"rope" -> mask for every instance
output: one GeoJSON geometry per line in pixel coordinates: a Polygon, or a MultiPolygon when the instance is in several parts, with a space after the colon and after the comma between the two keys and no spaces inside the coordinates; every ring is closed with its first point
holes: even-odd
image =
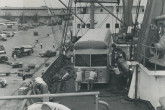
{"type": "MultiPolygon", "coordinates": [[[[101,27],[106,21],[110,16],[110,14],[108,14],[101,23],[98,27],[98,28],[102,28],[101,27]]],[[[112,10],[113,13],[114,9],[114,7],[112,10]]]]}

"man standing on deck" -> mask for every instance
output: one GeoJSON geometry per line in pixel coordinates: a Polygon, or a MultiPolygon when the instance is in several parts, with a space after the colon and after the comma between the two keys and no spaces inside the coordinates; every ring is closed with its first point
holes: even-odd
{"type": "Polygon", "coordinates": [[[76,73],[75,86],[75,90],[76,92],[80,91],[81,87],[82,77],[82,71],[79,67],[78,70],[76,73]]]}
{"type": "Polygon", "coordinates": [[[122,80],[123,80],[119,69],[116,63],[115,66],[113,69],[116,77],[117,83],[117,87],[118,89],[122,89],[122,80]]]}
{"type": "Polygon", "coordinates": [[[69,75],[70,71],[68,69],[65,74],[62,76],[61,81],[60,91],[64,91],[66,87],[66,82],[65,82],[67,78],[68,78],[70,74],[69,75]]]}
{"type": "Polygon", "coordinates": [[[92,70],[89,75],[88,83],[87,87],[88,85],[88,91],[91,91],[93,88],[94,83],[97,77],[97,72],[96,74],[95,69],[92,69],[92,70]]]}

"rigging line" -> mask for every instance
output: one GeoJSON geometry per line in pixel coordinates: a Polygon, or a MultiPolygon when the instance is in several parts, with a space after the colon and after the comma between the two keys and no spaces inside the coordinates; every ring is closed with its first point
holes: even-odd
{"type": "Polygon", "coordinates": [[[100,28],[107,20],[110,16],[108,13],[104,19],[97,28],[100,28]]]}
{"type": "MultiPolygon", "coordinates": [[[[117,20],[116,18],[115,26],[117,24],[117,20]]],[[[116,34],[116,26],[115,27],[115,36],[116,34]]],[[[119,10],[119,3],[118,6],[116,5],[118,9],[119,10]]],[[[117,16],[118,18],[118,13],[119,11],[117,11],[117,16]]]]}
{"type": "MultiPolygon", "coordinates": [[[[76,26],[77,22],[76,17],[74,17],[75,23],[74,21],[75,25],[75,32],[77,31],[77,27],[76,29],[77,25],[76,26]]],[[[77,6],[75,1],[75,14],[77,14],[77,6]]],[[[75,34],[75,36],[76,36],[76,35],[75,34]]]]}
{"type": "MultiPolygon", "coordinates": [[[[67,24],[68,20],[66,20],[64,26],[64,31],[63,29],[64,33],[63,31],[63,37],[67,36],[64,34],[66,34],[67,24]]],[[[69,8],[69,10],[67,10],[67,13],[71,12],[70,11],[70,2],[72,1],[69,0],[68,6],[69,8]]],[[[70,16],[66,15],[66,19],[68,19],[68,17],[70,16]]]]}
{"type": "MultiPolygon", "coordinates": [[[[59,27],[63,30],[61,26],[58,24],[59,27]]],[[[59,3],[57,1],[54,2],[59,3]]],[[[55,13],[52,14],[55,15],[55,13]]],[[[46,0],[44,0],[44,1],[45,1],[46,0]]],[[[63,11],[64,11],[64,10],[63,9],[63,11]]],[[[58,17],[58,19],[59,19],[59,18],[58,17]]]]}
{"type": "MultiPolygon", "coordinates": [[[[54,42],[58,41],[57,40],[56,36],[54,35],[56,35],[55,30],[53,26],[51,26],[54,39],[54,42]]],[[[51,6],[51,1],[49,0],[50,5],[53,10],[52,4],[51,6]]],[[[51,11],[52,16],[54,13],[55,12],[52,13],[51,11]]]]}
{"type": "MultiPolygon", "coordinates": [[[[61,33],[59,32],[61,35],[63,29],[62,28],[58,23],[59,28],[60,26],[61,32],[61,33]]],[[[54,39],[56,43],[58,41],[56,40],[57,38],[56,39],[55,34],[53,34],[54,35],[54,39]]],[[[52,27],[52,31],[54,31],[54,33],[55,33],[54,27],[52,27]]],[[[45,0],[44,1],[45,5],[47,6],[46,2],[45,1],[45,0]]],[[[54,12],[53,14],[55,14],[54,12]]]]}
{"type": "Polygon", "coordinates": [[[46,1],[44,0],[45,6],[47,6],[46,1]]]}
{"type": "Polygon", "coordinates": [[[164,10],[164,8],[165,0],[162,0],[162,7],[160,15],[162,15],[164,10]]]}
{"type": "Polygon", "coordinates": [[[138,5],[136,11],[136,15],[134,27],[134,33],[137,25],[139,14],[140,7],[141,1],[142,0],[139,0],[138,5]]]}
{"type": "MultiPolygon", "coordinates": [[[[51,26],[52,31],[54,39],[54,44],[57,40],[57,39],[55,35],[56,35],[55,31],[53,26],[51,26]]],[[[50,10],[47,4],[45,0],[44,0],[45,6],[47,6],[48,7],[48,11],[50,11],[50,10]]],[[[50,12],[50,15],[52,15],[52,12],[50,12]]],[[[51,7],[52,9],[52,6],[51,7]]]]}
{"type": "MultiPolygon", "coordinates": [[[[79,33],[81,29],[80,27],[75,36],[77,36],[78,32],[79,33]]],[[[89,16],[88,18],[85,22],[86,25],[87,21],[91,18],[89,16]]]]}
{"type": "Polygon", "coordinates": [[[65,20],[65,24],[64,29],[65,27],[64,32],[63,41],[62,41],[64,44],[65,46],[65,42],[67,34],[68,28],[68,24],[70,20],[71,13],[72,1],[73,0],[69,0],[68,6],[69,8],[68,13],[69,13],[67,17],[68,17],[67,20],[66,22],[65,20]]]}
{"type": "MultiPolygon", "coordinates": [[[[98,28],[102,28],[101,27],[107,20],[110,16],[110,14],[108,14],[101,23],[98,27],[98,28]]],[[[111,17],[113,17],[112,15],[111,17]]]]}
{"type": "Polygon", "coordinates": [[[51,2],[51,0],[49,0],[50,6],[52,8],[53,8],[51,2]]]}
{"type": "MultiPolygon", "coordinates": [[[[99,29],[101,27],[110,16],[109,15],[111,14],[109,14],[106,16],[107,18],[106,17],[98,27],[99,29]]],[[[114,11],[114,7],[113,6],[112,13],[114,11]]]]}
{"type": "MultiPolygon", "coordinates": [[[[76,32],[75,36],[77,36],[78,33],[79,33],[80,31],[82,31],[82,28],[79,28],[79,30],[76,32]]],[[[85,25],[89,19],[90,17],[88,17],[88,19],[85,21],[85,25]]],[[[87,7],[88,3],[86,4],[86,7],[87,7]]],[[[83,18],[80,19],[84,19],[84,16],[83,16],[83,18]]],[[[80,14],[81,15],[81,14],[80,14]]],[[[84,15],[84,14],[83,15],[84,15]]],[[[82,22],[81,23],[82,23],[82,22]]]]}

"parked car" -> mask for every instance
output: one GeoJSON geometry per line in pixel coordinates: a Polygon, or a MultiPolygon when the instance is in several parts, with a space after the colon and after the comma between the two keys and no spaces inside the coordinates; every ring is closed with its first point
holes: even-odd
{"type": "Polygon", "coordinates": [[[5,34],[0,34],[0,40],[5,41],[7,41],[7,35],[5,34]]]}
{"type": "Polygon", "coordinates": [[[8,61],[8,57],[7,57],[5,49],[3,45],[0,45],[0,62],[4,62],[8,61]]]}
{"type": "Polygon", "coordinates": [[[8,61],[8,57],[5,55],[0,55],[0,62],[4,62],[8,61]]]}
{"type": "Polygon", "coordinates": [[[35,68],[35,64],[32,63],[28,65],[29,70],[30,69],[34,69],[35,68]]]}
{"type": "Polygon", "coordinates": [[[6,79],[4,78],[0,78],[0,88],[3,88],[7,86],[6,79]]]}
{"type": "Polygon", "coordinates": [[[45,50],[41,52],[38,54],[42,57],[51,57],[56,55],[56,52],[51,50],[45,50]]]}
{"type": "Polygon", "coordinates": [[[26,67],[21,68],[19,69],[17,74],[19,75],[17,76],[23,76],[26,72],[30,72],[30,68],[26,67]]]}
{"type": "Polygon", "coordinates": [[[0,44],[0,54],[6,54],[6,52],[4,46],[0,44]]]}
{"type": "Polygon", "coordinates": [[[14,37],[15,33],[13,32],[11,32],[3,31],[2,34],[6,34],[7,37],[14,37]]]}
{"type": "Polygon", "coordinates": [[[23,63],[21,62],[15,62],[11,64],[12,68],[22,68],[23,67],[23,63]]]}

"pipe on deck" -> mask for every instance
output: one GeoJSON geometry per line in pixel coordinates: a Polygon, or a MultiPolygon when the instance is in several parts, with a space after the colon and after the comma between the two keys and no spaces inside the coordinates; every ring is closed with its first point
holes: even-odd
{"type": "Polygon", "coordinates": [[[163,15],[155,17],[155,20],[158,21],[165,20],[165,15],[163,15]]]}
{"type": "Polygon", "coordinates": [[[54,94],[46,94],[32,95],[26,95],[12,96],[2,96],[1,95],[0,100],[9,100],[14,99],[12,100],[16,99],[14,100],[19,99],[29,99],[36,98],[51,97],[62,97],[77,96],[87,96],[94,95],[98,95],[101,93],[99,92],[82,92],[78,93],[68,93],[54,94]]]}

